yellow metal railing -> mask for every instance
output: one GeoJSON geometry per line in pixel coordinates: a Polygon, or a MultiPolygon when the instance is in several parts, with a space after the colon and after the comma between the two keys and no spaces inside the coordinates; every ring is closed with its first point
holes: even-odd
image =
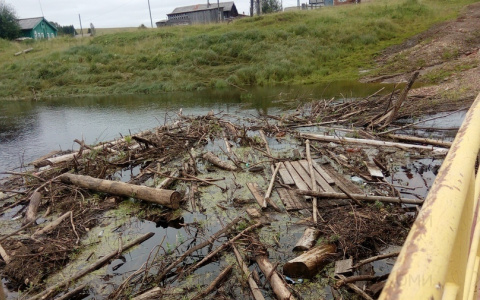
{"type": "Polygon", "coordinates": [[[442,166],[418,216],[410,232],[379,299],[403,299],[407,300],[426,299],[477,299],[478,270],[480,263],[480,214],[478,207],[480,188],[480,172],[475,177],[475,164],[480,150],[480,93],[467,114],[464,121],[442,166]]]}

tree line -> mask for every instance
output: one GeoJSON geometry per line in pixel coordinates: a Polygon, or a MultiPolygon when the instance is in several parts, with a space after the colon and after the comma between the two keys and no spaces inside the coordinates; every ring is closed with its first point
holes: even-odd
{"type": "MultiPolygon", "coordinates": [[[[17,38],[21,36],[21,31],[15,11],[11,6],[3,2],[0,2],[0,38],[5,39],[12,40],[17,38]]],[[[49,22],[58,29],[57,33],[59,36],[64,35],[69,35],[73,36],[77,34],[75,29],[73,25],[63,26],[55,22],[49,22]]]]}

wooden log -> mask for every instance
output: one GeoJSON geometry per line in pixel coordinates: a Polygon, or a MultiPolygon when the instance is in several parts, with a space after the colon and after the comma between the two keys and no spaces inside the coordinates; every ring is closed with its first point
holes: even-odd
{"type": "Polygon", "coordinates": [[[271,178],[270,183],[268,187],[266,194],[265,192],[264,200],[263,204],[266,206],[267,199],[269,199],[272,191],[276,176],[279,170],[280,166],[281,165],[278,165],[276,166],[271,178]]]}
{"type": "Polygon", "coordinates": [[[231,273],[233,268],[233,266],[232,265],[228,265],[212,282],[207,288],[192,298],[192,300],[199,300],[207,296],[219,287],[227,278],[231,273]]]}
{"type": "Polygon", "coordinates": [[[12,259],[8,254],[4,248],[3,248],[1,244],[0,247],[0,255],[7,265],[8,264],[12,261],[12,259]]]}
{"type": "MultiPolygon", "coordinates": [[[[46,289],[42,292],[30,298],[29,300],[48,299],[52,298],[56,294],[62,290],[62,288],[75,281],[81,278],[87,274],[93,271],[98,269],[107,263],[112,259],[121,253],[119,253],[119,250],[116,250],[98,260],[94,263],[84,268],[76,273],[70,278],[68,278],[46,289]]],[[[126,244],[121,248],[122,253],[123,252],[131,248],[136,245],[141,243],[148,239],[155,234],[151,232],[145,234],[126,244]]]]}
{"type": "Polygon", "coordinates": [[[175,170],[170,176],[165,179],[159,184],[155,187],[158,189],[165,189],[167,188],[174,183],[177,179],[176,177],[180,176],[179,175],[179,171],[177,170],[175,170]]]}
{"type": "Polygon", "coordinates": [[[333,244],[324,244],[315,247],[299,256],[287,262],[283,267],[283,273],[288,276],[296,278],[310,278],[314,276],[327,264],[329,259],[336,253],[336,246],[333,244]]]}
{"type": "Polygon", "coordinates": [[[58,177],[63,183],[72,184],[84,188],[119,196],[132,197],[142,200],[162,205],[163,206],[175,209],[179,208],[181,199],[181,195],[176,191],[151,188],[150,187],[134,185],[121,182],[107,180],[97,179],[89,176],[77,175],[66,173],[58,177]]]}
{"type": "Polygon", "coordinates": [[[223,169],[231,171],[236,171],[237,169],[237,167],[230,164],[229,163],[222,160],[212,153],[210,152],[208,152],[203,155],[203,157],[204,159],[216,166],[223,169]]]}
{"type": "Polygon", "coordinates": [[[417,137],[413,136],[396,134],[388,134],[388,137],[394,139],[407,141],[420,143],[425,144],[440,146],[442,147],[449,148],[452,146],[452,142],[436,140],[434,139],[417,137]]]}
{"type": "Polygon", "coordinates": [[[252,276],[247,266],[244,262],[241,256],[236,247],[232,243],[232,248],[234,252],[237,262],[240,267],[240,268],[244,274],[247,278],[248,283],[253,296],[255,300],[264,300],[264,298],[258,286],[252,276]]]}
{"type": "Polygon", "coordinates": [[[447,154],[449,149],[437,147],[429,146],[425,146],[402,143],[389,142],[385,141],[374,140],[362,139],[349,138],[345,137],[327,136],[312,134],[308,134],[302,133],[301,136],[302,138],[315,140],[327,142],[344,143],[358,144],[365,145],[377,146],[388,147],[398,147],[404,149],[426,150],[431,151],[435,154],[443,155],[447,154]]]}
{"type": "Polygon", "coordinates": [[[305,251],[310,249],[315,245],[318,238],[320,234],[320,231],[315,228],[309,227],[307,228],[306,228],[302,236],[296,244],[293,249],[293,251],[305,251]]]}
{"type": "MultiPolygon", "coordinates": [[[[423,204],[423,200],[417,199],[408,199],[395,197],[377,196],[372,196],[361,194],[351,194],[352,197],[359,200],[370,201],[374,202],[377,201],[389,203],[395,203],[414,204],[419,205],[423,204]]],[[[302,195],[308,195],[317,197],[321,198],[334,199],[351,199],[349,195],[341,193],[319,192],[314,192],[307,190],[295,190],[297,194],[302,195]]]]}
{"type": "Polygon", "coordinates": [[[60,297],[59,297],[54,300],[64,300],[75,299],[75,295],[76,296],[81,293],[86,289],[87,289],[87,285],[85,284],[83,284],[81,285],[69,292],[68,292],[60,297]]]}
{"type": "Polygon", "coordinates": [[[7,300],[4,289],[3,284],[0,280],[0,300],[7,300]]]}
{"type": "MultiPolygon", "coordinates": [[[[348,283],[347,286],[364,299],[367,300],[373,300],[373,298],[372,298],[361,289],[354,284],[352,283],[348,283]]],[[[343,275],[339,274],[338,277],[342,279],[346,279],[347,278],[343,275]]]]}
{"type": "MultiPolygon", "coordinates": [[[[311,180],[312,191],[316,192],[317,190],[318,192],[318,187],[316,183],[316,179],[315,178],[316,176],[312,162],[310,150],[310,142],[307,138],[306,143],[306,152],[308,165],[309,173],[311,180]]],[[[313,196],[312,206],[313,204],[313,213],[312,211],[313,216],[313,220],[315,224],[316,224],[318,220],[318,213],[317,198],[313,196]]],[[[328,185],[327,183],[328,188],[332,188],[328,185]]]]}
{"type": "Polygon", "coordinates": [[[132,300],[148,300],[161,299],[163,295],[163,290],[159,287],[155,287],[133,298],[132,300]]]}
{"type": "Polygon", "coordinates": [[[29,204],[27,208],[27,209],[23,223],[26,224],[30,223],[36,219],[38,209],[41,203],[42,195],[39,190],[41,189],[37,188],[32,195],[31,195],[29,204]]]}
{"type": "Polygon", "coordinates": [[[255,261],[269,282],[275,295],[277,299],[282,300],[292,300],[296,299],[287,287],[285,282],[277,273],[274,267],[270,262],[267,256],[261,255],[255,257],[255,261]]]}
{"type": "Polygon", "coordinates": [[[158,280],[163,280],[170,271],[176,266],[180,263],[188,256],[192,253],[205,247],[211,244],[222,235],[227,232],[242,219],[241,217],[237,217],[225,227],[218,231],[214,234],[207,240],[191,248],[181,255],[179,258],[163,269],[161,273],[157,276],[158,280]]]}
{"type": "Polygon", "coordinates": [[[400,251],[395,251],[397,252],[393,252],[385,254],[379,255],[369,258],[362,260],[356,263],[353,267],[354,269],[358,268],[361,266],[371,262],[387,258],[394,257],[399,255],[400,251]]]}
{"type": "Polygon", "coordinates": [[[392,110],[391,111],[388,116],[388,118],[385,122],[385,124],[381,127],[385,127],[391,123],[396,116],[400,108],[405,100],[406,100],[408,93],[416,79],[419,74],[419,71],[416,71],[412,76],[402,92],[398,99],[395,103],[392,110]]]}
{"type": "Polygon", "coordinates": [[[62,221],[72,216],[72,211],[69,211],[47,225],[41,229],[37,230],[32,236],[32,238],[34,238],[38,236],[49,232],[56,228],[62,221]]]}

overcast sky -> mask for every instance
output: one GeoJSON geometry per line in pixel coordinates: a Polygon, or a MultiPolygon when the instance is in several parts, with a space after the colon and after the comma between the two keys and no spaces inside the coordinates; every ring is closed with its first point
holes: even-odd
{"type": "MultiPolygon", "coordinates": [[[[72,25],[76,28],[80,28],[79,21],[79,13],[81,16],[83,27],[88,27],[91,22],[97,28],[133,27],[137,27],[142,24],[150,27],[150,20],[148,8],[148,0],[0,0],[13,7],[16,13],[19,18],[26,18],[44,16],[47,20],[56,22],[63,26],[72,25]]],[[[167,18],[166,14],[172,12],[175,7],[192,5],[206,2],[208,0],[150,0],[153,23],[160,20],[167,18]]],[[[249,14],[249,6],[250,0],[239,0],[234,2],[239,13],[249,14]]],[[[283,0],[283,7],[295,6],[298,0],[283,0]]],[[[211,0],[211,3],[216,3],[216,0],[211,0]]],[[[300,2],[307,2],[306,0],[300,2]]]]}

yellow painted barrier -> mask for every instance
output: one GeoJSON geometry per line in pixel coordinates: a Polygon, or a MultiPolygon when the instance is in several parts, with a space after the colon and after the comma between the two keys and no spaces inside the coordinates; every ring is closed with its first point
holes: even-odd
{"type": "Polygon", "coordinates": [[[480,174],[475,175],[475,164],[480,150],[480,93],[469,110],[448,154],[445,159],[432,187],[399,255],[381,295],[380,299],[403,300],[432,299],[476,299],[477,288],[480,259],[480,212],[478,208],[480,188],[480,174]]]}

